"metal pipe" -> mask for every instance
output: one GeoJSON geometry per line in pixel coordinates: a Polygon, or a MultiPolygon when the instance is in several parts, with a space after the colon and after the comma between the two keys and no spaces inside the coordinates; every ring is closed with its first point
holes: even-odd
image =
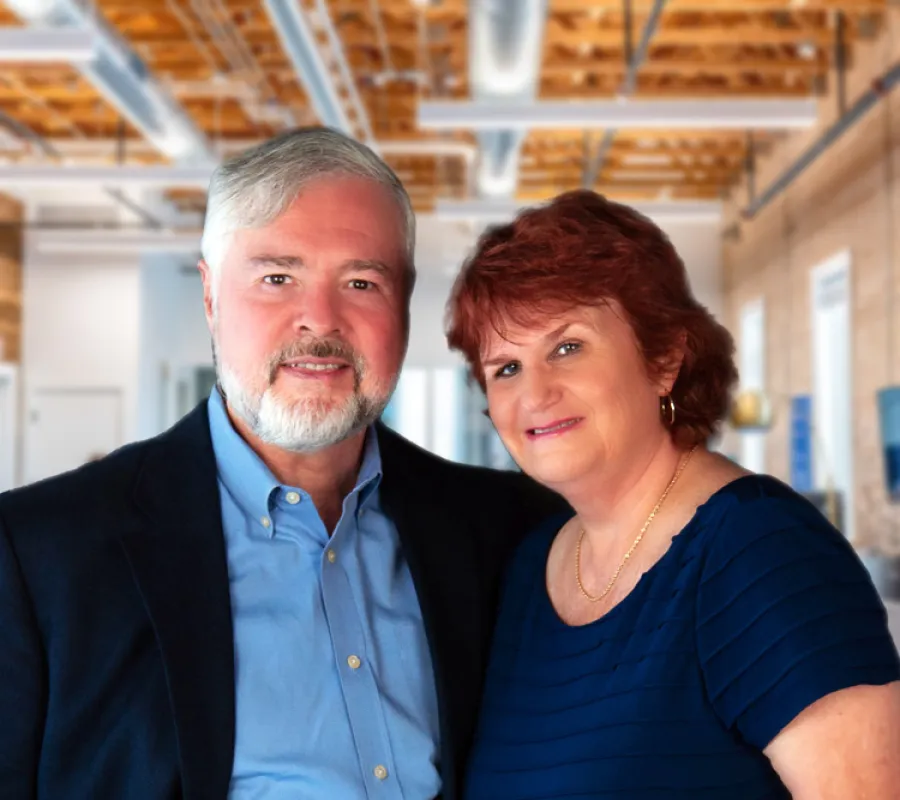
{"type": "Polygon", "coordinates": [[[754,201],[756,194],[756,160],[755,139],[751,130],[747,135],[745,166],[747,174],[748,198],[750,202],[754,201]]]}
{"type": "Polygon", "coordinates": [[[900,82],[900,61],[872,83],[869,89],[848,109],[846,113],[831,126],[792,164],[741,212],[743,219],[750,219],[784,191],[814,162],[900,82]]]}
{"type": "Polygon", "coordinates": [[[623,0],[623,23],[624,45],[624,54],[626,70],[630,69],[633,63],[634,57],[633,22],[632,4],[631,0],[623,0]]]}
{"type": "Polygon", "coordinates": [[[846,74],[847,70],[846,57],[846,26],[844,13],[838,9],[835,18],[835,33],[834,52],[837,88],[836,95],[837,95],[838,115],[843,115],[847,112],[846,89],[846,74]]]}
{"type": "Polygon", "coordinates": [[[343,43],[332,22],[330,12],[325,0],[317,0],[317,6],[321,27],[325,34],[341,76],[351,104],[355,113],[357,123],[363,130],[363,142],[372,146],[375,136],[370,123],[367,110],[359,94],[355,80],[344,50],[343,43]]]}
{"type": "MultiPolygon", "coordinates": [[[[654,0],[654,4],[644,28],[637,48],[630,59],[619,93],[620,97],[627,97],[634,93],[637,83],[638,70],[646,59],[649,52],[650,42],[660,23],[666,0],[654,0]]],[[[582,187],[592,190],[604,165],[618,131],[614,129],[607,129],[593,158],[586,163],[582,187]]]]}
{"type": "Polygon", "coordinates": [[[211,69],[212,76],[219,74],[220,70],[214,54],[206,43],[197,34],[189,18],[185,12],[175,0],[166,0],[166,4],[167,10],[175,16],[182,28],[188,36],[196,50],[203,55],[211,69]]]}
{"type": "Polygon", "coordinates": [[[0,123],[9,130],[19,137],[28,141],[35,145],[43,151],[45,155],[54,158],[60,158],[61,156],[58,150],[51,145],[45,138],[38,134],[30,128],[5,112],[0,109],[0,123]]]}
{"type": "Polygon", "coordinates": [[[376,31],[376,35],[382,55],[382,70],[387,72],[392,75],[395,71],[391,55],[391,51],[383,20],[382,13],[378,0],[370,0],[369,5],[371,14],[376,31]]]}

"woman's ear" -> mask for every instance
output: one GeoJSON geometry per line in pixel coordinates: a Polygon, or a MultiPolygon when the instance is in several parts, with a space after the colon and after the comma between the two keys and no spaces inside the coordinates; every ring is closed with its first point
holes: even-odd
{"type": "Polygon", "coordinates": [[[684,360],[686,345],[686,332],[681,332],[675,345],[666,357],[659,363],[658,376],[659,385],[661,396],[670,395],[680,373],[684,360]]]}

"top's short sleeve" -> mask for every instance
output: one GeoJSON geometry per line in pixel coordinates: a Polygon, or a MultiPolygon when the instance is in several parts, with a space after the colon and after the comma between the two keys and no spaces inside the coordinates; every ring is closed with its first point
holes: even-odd
{"type": "Polygon", "coordinates": [[[900,679],[898,655],[888,629],[885,609],[866,570],[846,539],[801,497],[787,491],[772,494],[757,490],[752,496],[729,496],[707,550],[697,595],[697,646],[708,697],[720,719],[750,744],[762,750],[801,711],[828,694],[859,684],[881,685],[900,679]]]}

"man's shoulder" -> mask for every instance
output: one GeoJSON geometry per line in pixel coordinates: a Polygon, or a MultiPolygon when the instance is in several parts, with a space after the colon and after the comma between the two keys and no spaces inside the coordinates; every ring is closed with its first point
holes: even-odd
{"type": "Polygon", "coordinates": [[[23,522],[29,529],[55,523],[82,525],[90,519],[110,518],[131,508],[137,487],[146,473],[152,472],[157,479],[162,475],[170,476],[169,485],[191,484],[198,473],[198,466],[212,463],[212,448],[209,442],[208,419],[205,404],[201,404],[169,429],[154,437],[125,445],[103,458],[58,475],[0,494],[0,526],[23,522]],[[208,451],[206,460],[195,458],[198,451],[208,451]]]}
{"type": "Polygon", "coordinates": [[[65,472],[7,492],[0,494],[0,522],[15,528],[17,523],[27,522],[29,527],[54,520],[69,522],[92,512],[103,511],[114,513],[123,500],[128,499],[148,453],[156,444],[156,440],[147,440],[127,445],[98,460],[65,472]]]}

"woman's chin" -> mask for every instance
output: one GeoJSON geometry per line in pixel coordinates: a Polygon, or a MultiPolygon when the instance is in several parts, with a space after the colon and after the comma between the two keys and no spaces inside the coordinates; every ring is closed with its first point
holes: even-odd
{"type": "Polygon", "coordinates": [[[568,458],[558,457],[560,458],[547,457],[540,459],[535,459],[534,463],[520,465],[524,472],[536,481],[556,491],[560,491],[565,486],[574,484],[587,475],[589,470],[584,461],[570,454],[568,458]]]}

